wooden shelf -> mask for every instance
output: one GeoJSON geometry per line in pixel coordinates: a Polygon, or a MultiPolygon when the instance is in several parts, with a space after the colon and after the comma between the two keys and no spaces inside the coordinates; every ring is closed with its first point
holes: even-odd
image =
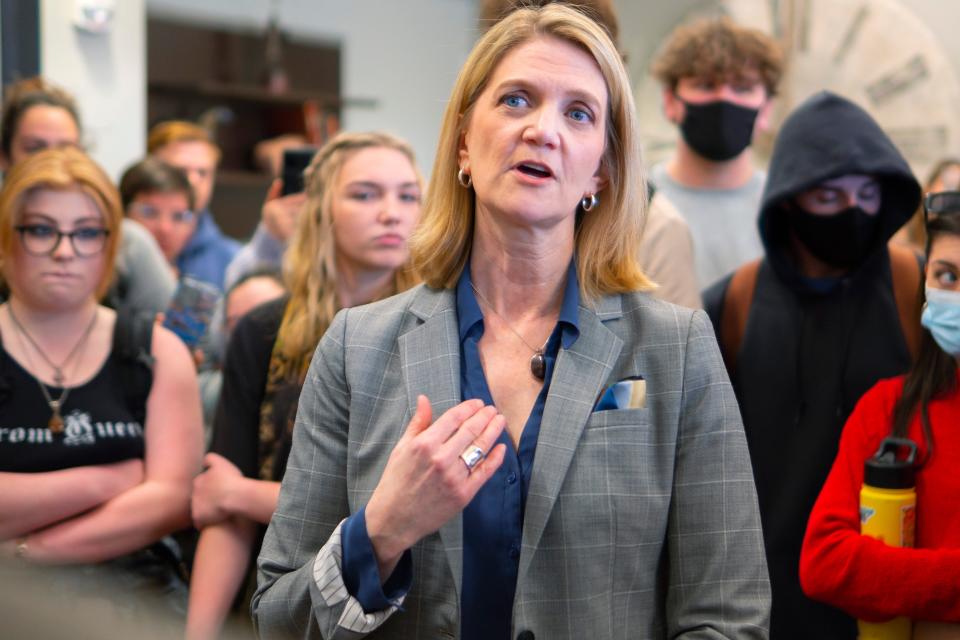
{"type": "Polygon", "coordinates": [[[256,171],[255,148],[262,141],[288,134],[298,134],[319,143],[337,132],[343,108],[369,108],[378,106],[375,99],[342,97],[340,90],[340,45],[327,41],[294,41],[281,36],[282,52],[280,59],[289,90],[272,94],[265,82],[271,75],[267,57],[267,28],[255,32],[212,27],[155,15],[147,15],[147,100],[148,126],[167,120],[207,121],[221,150],[221,158],[211,208],[222,230],[233,237],[246,239],[253,232],[260,218],[263,201],[270,183],[270,176],[256,171]]]}
{"type": "Polygon", "coordinates": [[[183,96],[188,97],[200,97],[217,100],[240,101],[273,106],[283,106],[298,107],[307,102],[315,102],[325,108],[357,107],[372,108],[377,106],[377,100],[370,98],[352,98],[303,90],[291,89],[282,93],[272,93],[261,86],[212,82],[191,83],[187,82],[172,82],[150,81],[147,88],[151,93],[183,96]]]}
{"type": "Polygon", "coordinates": [[[256,188],[268,186],[272,180],[272,177],[266,173],[251,171],[231,169],[220,169],[217,173],[217,183],[220,184],[241,187],[249,187],[256,188]]]}

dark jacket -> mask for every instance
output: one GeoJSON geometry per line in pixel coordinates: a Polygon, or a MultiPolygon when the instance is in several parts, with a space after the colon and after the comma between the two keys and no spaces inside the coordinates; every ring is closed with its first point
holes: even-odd
{"type": "MultiPolygon", "coordinates": [[[[894,145],[864,110],[844,99],[824,91],[804,102],[784,123],[774,149],[758,223],[765,250],[734,372],[730,372],[743,416],[756,480],[773,594],[771,639],[856,638],[855,621],[839,611],[804,597],[798,577],[799,555],[807,519],[836,454],[841,430],[859,397],[879,379],[901,374],[911,363],[893,294],[887,241],[917,208],[921,191],[907,164],[894,145]],[[870,254],[843,278],[814,282],[798,273],[788,242],[790,233],[783,207],[787,200],[827,179],[853,174],[874,175],[883,185],[879,223],[870,254]]],[[[706,307],[718,331],[729,276],[704,292],[706,307]]]]}

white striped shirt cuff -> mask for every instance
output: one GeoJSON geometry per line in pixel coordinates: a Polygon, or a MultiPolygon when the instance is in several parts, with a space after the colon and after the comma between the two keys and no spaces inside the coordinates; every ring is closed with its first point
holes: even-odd
{"type": "Polygon", "coordinates": [[[384,610],[369,613],[365,613],[360,602],[349,593],[343,579],[342,564],[341,521],[318,553],[314,562],[313,576],[321,595],[328,606],[333,607],[346,600],[345,606],[337,625],[352,632],[365,634],[373,631],[377,628],[399,608],[405,596],[398,598],[396,604],[384,610]]]}

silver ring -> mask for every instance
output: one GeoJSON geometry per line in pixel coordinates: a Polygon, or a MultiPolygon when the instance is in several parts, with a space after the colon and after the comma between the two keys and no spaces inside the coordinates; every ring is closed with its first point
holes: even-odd
{"type": "Polygon", "coordinates": [[[484,451],[479,447],[472,444],[465,449],[460,455],[460,456],[467,468],[468,472],[472,472],[475,466],[483,460],[484,456],[484,451]]]}

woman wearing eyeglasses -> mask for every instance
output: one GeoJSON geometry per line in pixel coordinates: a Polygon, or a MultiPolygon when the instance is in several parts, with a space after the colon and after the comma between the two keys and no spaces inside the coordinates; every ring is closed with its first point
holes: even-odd
{"type": "MultiPolygon", "coordinates": [[[[41,77],[23,79],[5,88],[0,120],[0,168],[6,172],[13,165],[42,150],[66,147],[82,148],[83,131],[79,106],[69,93],[41,77]]],[[[149,233],[130,219],[123,223],[122,241],[119,246],[116,267],[117,274],[107,299],[110,305],[119,308],[159,312],[166,308],[174,292],[177,280],[166,266],[160,250],[149,233]]]]}
{"type": "Polygon", "coordinates": [[[176,580],[168,547],[158,543],[166,535],[189,524],[190,486],[201,460],[201,421],[196,377],[189,353],[176,336],[149,320],[138,322],[98,304],[111,282],[120,233],[121,211],[118,194],[103,171],[78,149],[66,148],[42,151],[11,167],[0,195],[0,268],[10,295],[0,313],[0,550],[30,570],[31,565],[79,565],[51,584],[51,597],[62,596],[65,604],[103,587],[105,582],[132,594],[156,590],[166,594],[165,604],[182,612],[186,601],[185,586],[176,580]],[[150,381],[148,394],[134,395],[126,379],[146,375],[150,381]],[[130,334],[139,331],[148,336],[139,350],[130,334]]]}
{"type": "Polygon", "coordinates": [[[800,579],[804,590],[809,596],[840,608],[861,619],[877,623],[900,615],[914,620],[913,640],[960,637],[960,475],[956,471],[956,457],[960,449],[960,386],[957,379],[960,360],[960,192],[945,192],[927,196],[927,263],[925,277],[926,302],[921,317],[923,331],[919,357],[907,375],[881,381],[863,396],[845,425],[837,457],[810,517],[801,556],[800,579]],[[865,461],[877,452],[883,439],[891,435],[909,438],[918,444],[920,462],[916,475],[915,548],[892,547],[860,533],[859,493],[863,484],[865,461]]]}
{"type": "Polygon", "coordinates": [[[185,171],[154,158],[147,158],[128,168],[122,176],[119,187],[123,208],[128,217],[144,226],[154,237],[174,273],[178,258],[197,228],[197,218],[193,211],[195,202],[194,194],[185,171]]]}

